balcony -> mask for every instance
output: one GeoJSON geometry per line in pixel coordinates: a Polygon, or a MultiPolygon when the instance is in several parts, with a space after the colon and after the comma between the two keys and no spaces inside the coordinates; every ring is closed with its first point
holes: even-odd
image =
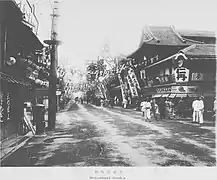
{"type": "Polygon", "coordinates": [[[159,85],[161,85],[175,83],[175,75],[173,74],[169,75],[158,76],[153,78],[149,80],[144,80],[144,87],[147,88],[159,85]]]}

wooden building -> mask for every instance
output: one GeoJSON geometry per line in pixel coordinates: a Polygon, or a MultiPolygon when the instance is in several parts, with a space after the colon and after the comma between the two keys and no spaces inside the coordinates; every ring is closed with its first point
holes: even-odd
{"type": "Polygon", "coordinates": [[[24,102],[30,100],[34,94],[33,91],[35,83],[34,78],[29,78],[34,76],[38,76],[40,69],[35,63],[37,62],[37,57],[34,50],[39,50],[43,48],[42,44],[39,40],[36,35],[38,26],[38,21],[34,13],[34,6],[30,6],[30,4],[26,1],[22,1],[18,4],[14,1],[10,0],[8,1],[0,1],[0,96],[1,126],[1,140],[9,137],[15,134],[23,133],[22,132],[21,126],[24,113],[24,102]]]}

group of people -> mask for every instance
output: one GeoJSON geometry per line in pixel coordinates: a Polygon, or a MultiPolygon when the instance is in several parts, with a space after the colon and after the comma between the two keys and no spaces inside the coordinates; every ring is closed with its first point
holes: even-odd
{"type": "MultiPolygon", "coordinates": [[[[156,99],[158,100],[151,98],[145,98],[141,101],[140,105],[141,111],[145,121],[151,121],[152,117],[156,120],[165,119],[170,119],[171,117],[175,117],[175,114],[179,116],[180,117],[184,117],[184,105],[183,100],[182,98],[178,104],[178,108],[176,110],[174,103],[167,98],[165,100],[163,99],[156,99]]],[[[203,96],[201,96],[194,99],[191,106],[192,117],[193,119],[193,123],[197,123],[202,124],[204,123],[204,105],[203,96]]],[[[215,98],[213,109],[214,114],[213,117],[215,118],[217,111],[217,99],[215,98]]]]}
{"type": "Polygon", "coordinates": [[[154,117],[157,119],[155,120],[159,120],[160,115],[159,108],[158,104],[155,101],[155,99],[151,100],[147,98],[143,99],[143,100],[140,105],[141,106],[142,116],[143,116],[145,121],[149,121],[150,123],[151,119],[151,112],[152,110],[154,117]]]}
{"type": "Polygon", "coordinates": [[[166,119],[170,119],[174,112],[173,111],[173,103],[168,99],[164,100],[164,99],[157,100],[153,98],[144,98],[140,104],[141,109],[142,113],[143,118],[144,116],[145,121],[151,121],[151,114],[152,114],[154,119],[158,121],[158,120],[168,118],[166,119]]]}

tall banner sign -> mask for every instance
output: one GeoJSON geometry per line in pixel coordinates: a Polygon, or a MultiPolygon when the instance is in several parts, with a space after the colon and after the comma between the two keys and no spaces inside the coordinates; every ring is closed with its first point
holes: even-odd
{"type": "Polygon", "coordinates": [[[128,74],[127,79],[130,89],[132,97],[137,97],[138,95],[138,93],[136,87],[134,83],[128,74]]]}
{"type": "Polygon", "coordinates": [[[136,88],[141,89],[138,81],[134,71],[132,70],[134,69],[130,69],[128,72],[129,76],[131,79],[135,87],[138,87],[136,88]]]}
{"type": "Polygon", "coordinates": [[[120,84],[121,89],[122,99],[123,101],[126,100],[125,97],[124,84],[120,74],[118,72],[118,77],[120,84]]]}

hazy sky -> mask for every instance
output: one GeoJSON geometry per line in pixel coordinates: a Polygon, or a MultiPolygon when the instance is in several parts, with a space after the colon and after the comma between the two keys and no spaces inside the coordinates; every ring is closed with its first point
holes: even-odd
{"type": "MultiPolygon", "coordinates": [[[[175,25],[175,28],[184,29],[212,30],[216,31],[216,24],[215,20],[216,16],[216,6],[215,0],[205,0],[201,1],[197,0],[117,0],[60,0],[59,9],[60,19],[59,17],[58,27],[59,39],[64,42],[59,48],[59,60],[60,64],[75,66],[79,68],[83,68],[86,60],[92,60],[97,58],[101,51],[105,43],[109,44],[111,56],[122,54],[130,54],[137,49],[142,33],[142,29],[146,24],[161,25],[175,25]]],[[[40,23],[39,35],[41,40],[49,38],[51,25],[51,8],[49,0],[37,0],[37,12],[40,23]]],[[[54,0],[50,0],[52,4],[54,0]]]]}

